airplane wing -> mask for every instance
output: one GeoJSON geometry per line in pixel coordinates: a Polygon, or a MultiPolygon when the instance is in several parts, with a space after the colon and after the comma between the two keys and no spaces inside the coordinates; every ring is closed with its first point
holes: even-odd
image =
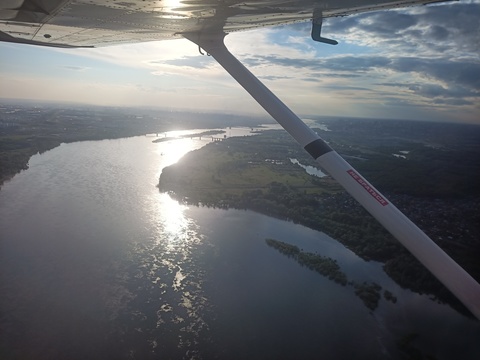
{"type": "Polygon", "coordinates": [[[191,33],[215,28],[227,33],[261,27],[305,21],[319,17],[324,18],[349,15],[362,12],[434,3],[438,0],[247,0],[84,0],[1,0],[0,5],[0,41],[59,47],[93,47],[181,38],[183,33],[191,33]]]}

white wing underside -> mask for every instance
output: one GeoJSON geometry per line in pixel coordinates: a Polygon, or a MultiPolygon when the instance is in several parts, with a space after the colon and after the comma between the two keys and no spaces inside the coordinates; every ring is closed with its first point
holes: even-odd
{"type": "Polygon", "coordinates": [[[321,12],[323,18],[342,16],[364,12],[440,2],[436,0],[301,0],[249,0],[245,1],[233,0],[42,0],[1,0],[0,5],[0,41],[6,41],[49,46],[73,47],[103,46],[180,38],[182,34],[211,29],[222,30],[227,33],[262,27],[306,21],[312,19],[313,12],[321,12]]]}

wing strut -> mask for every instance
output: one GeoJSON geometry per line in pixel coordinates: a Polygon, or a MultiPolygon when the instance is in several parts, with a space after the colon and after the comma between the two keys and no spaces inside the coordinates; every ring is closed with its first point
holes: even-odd
{"type": "Polygon", "coordinates": [[[221,31],[204,32],[199,33],[185,33],[184,37],[197,44],[211,55],[303,148],[365,208],[372,215],[448,288],[476,317],[480,320],[480,285],[424,233],[354,169],[336,152],[298,117],[230,53],[224,44],[224,38],[226,34],[221,31]]]}

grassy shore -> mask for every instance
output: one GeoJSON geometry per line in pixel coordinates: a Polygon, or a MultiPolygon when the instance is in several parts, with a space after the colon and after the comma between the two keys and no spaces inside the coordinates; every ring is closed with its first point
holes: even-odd
{"type": "MultiPolygon", "coordinates": [[[[466,311],[446,288],[441,284],[361,207],[328,176],[321,178],[309,175],[299,166],[292,163],[289,159],[295,159],[306,165],[314,165],[301,148],[290,140],[285,133],[274,131],[251,137],[233,138],[210,144],[185,156],[179,163],[164,169],[160,178],[159,190],[170,192],[174,197],[192,204],[226,208],[249,209],[286,220],[297,222],[328,234],[365,259],[384,262],[387,274],[403,287],[421,293],[428,293],[443,302],[447,302],[461,311],[466,311]]],[[[419,208],[423,206],[428,211],[415,220],[424,224],[424,230],[445,249],[474,276],[480,279],[480,270],[476,261],[475,240],[469,236],[475,233],[474,219],[465,218],[460,226],[464,229],[471,227],[472,231],[464,231],[455,244],[441,238],[452,228],[438,221],[429,224],[430,219],[438,219],[439,214],[444,214],[451,206],[437,199],[433,204],[430,197],[421,198],[411,195],[391,193],[404,206],[403,210],[414,219],[419,208]]],[[[386,171],[405,160],[391,156],[390,149],[382,155],[381,150],[371,149],[356,155],[365,158],[369,156],[370,168],[375,169],[379,178],[383,175],[378,163],[389,162],[386,171]]],[[[463,199],[456,203],[470,209],[478,203],[476,199],[463,199]]],[[[419,187],[404,173],[404,188],[409,180],[414,193],[419,187]]],[[[450,176],[458,183],[461,175],[450,176]]],[[[359,293],[372,293],[360,287],[359,293]]],[[[448,166],[448,160],[442,166],[448,166]]],[[[440,167],[438,171],[446,171],[440,167]]]]}

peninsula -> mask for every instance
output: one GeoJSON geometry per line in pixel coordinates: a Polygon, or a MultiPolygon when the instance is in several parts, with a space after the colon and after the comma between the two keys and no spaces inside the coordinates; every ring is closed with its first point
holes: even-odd
{"type": "MultiPolygon", "coordinates": [[[[468,313],[443,285],[439,282],[332,179],[328,176],[318,177],[307,174],[298,164],[317,166],[284,131],[270,131],[250,137],[234,138],[211,144],[188,154],[176,164],[163,169],[158,187],[180,200],[192,204],[224,208],[248,209],[279,218],[299,223],[328,234],[365,259],[382,262],[388,275],[404,288],[433,295],[437,300],[448,303],[460,311],[468,313]]],[[[425,131],[436,124],[406,122],[389,124],[396,137],[378,136],[365,122],[355,125],[361,129],[370,128],[370,135],[360,138],[354,124],[350,130],[344,121],[327,123],[337,131],[325,132],[324,137],[354,164],[359,170],[475,278],[480,279],[480,266],[478,262],[480,243],[475,234],[479,233],[480,192],[469,174],[473,169],[480,174],[480,147],[468,133],[462,145],[453,146],[454,130],[445,135],[444,129],[425,131]],[[395,129],[411,129],[406,133],[395,129]]],[[[386,125],[381,125],[379,131],[385,133],[386,125]]],[[[459,128],[461,134],[472,129],[459,128]]]]}

